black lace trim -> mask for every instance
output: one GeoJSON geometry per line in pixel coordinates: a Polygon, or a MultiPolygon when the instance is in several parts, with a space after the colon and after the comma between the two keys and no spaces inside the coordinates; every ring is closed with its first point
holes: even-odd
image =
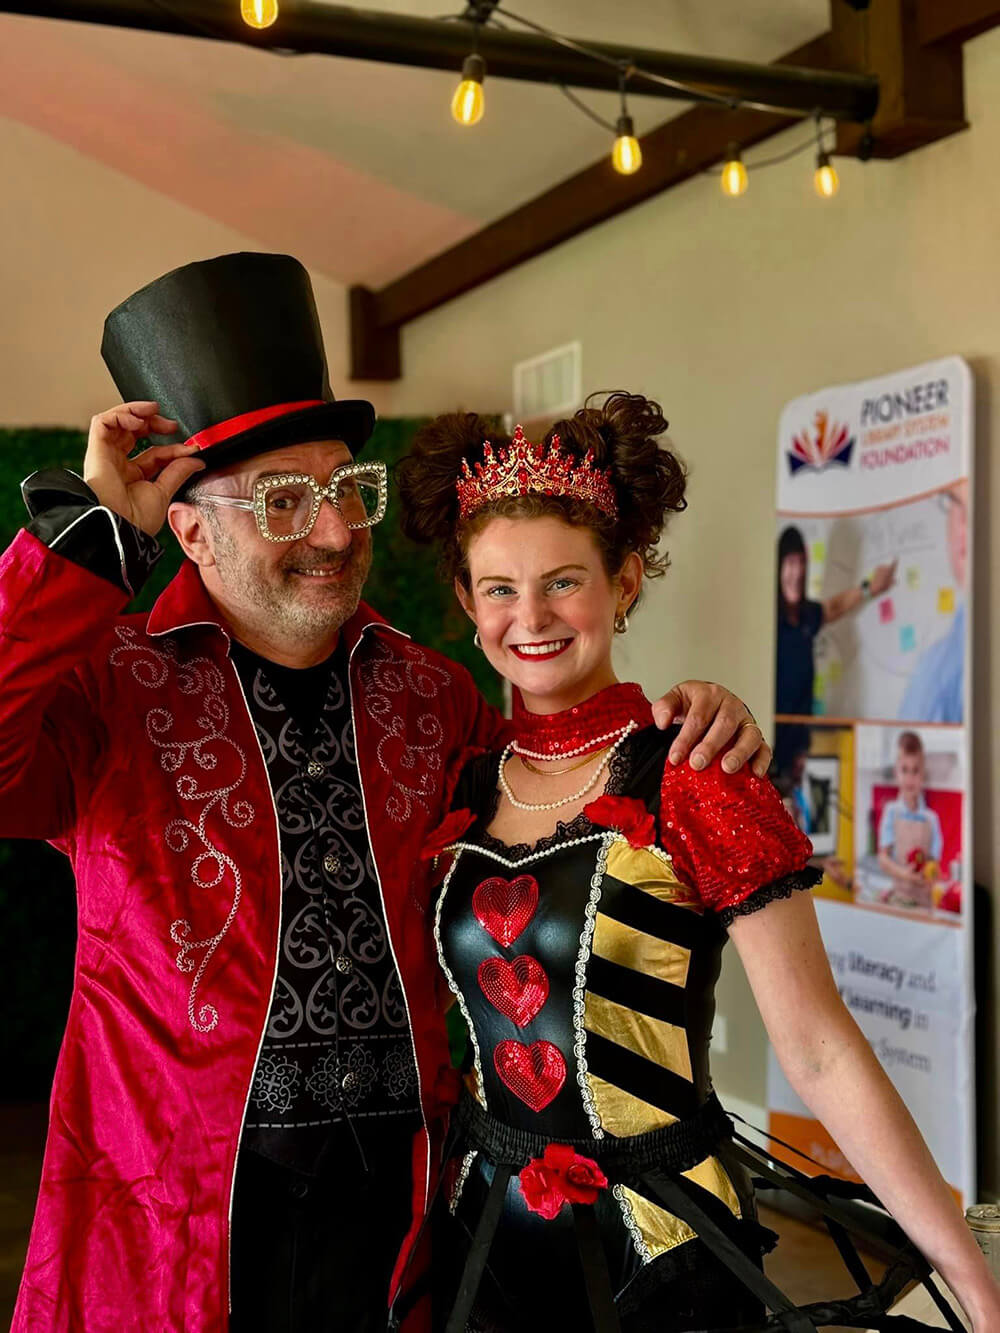
{"type": "MultiPolygon", "coordinates": [[[[483,811],[466,840],[474,841],[486,850],[491,850],[511,861],[518,861],[535,854],[550,850],[571,838],[585,836],[595,831],[596,827],[582,810],[569,822],[558,821],[554,832],[541,838],[534,843],[507,844],[487,832],[486,827],[496,816],[501,794],[498,783],[499,755],[490,756],[494,788],[484,806],[483,811]]],[[[603,794],[622,795],[631,775],[633,737],[629,737],[619,750],[612,756],[608,766],[608,775],[603,794]]]]}
{"type": "Polygon", "coordinates": [[[815,887],[823,878],[822,870],[808,865],[801,870],[783,877],[756,890],[740,903],[723,909],[717,915],[722,925],[727,929],[734,919],[757,912],[776,900],[790,898],[794,892],[815,887]]]}

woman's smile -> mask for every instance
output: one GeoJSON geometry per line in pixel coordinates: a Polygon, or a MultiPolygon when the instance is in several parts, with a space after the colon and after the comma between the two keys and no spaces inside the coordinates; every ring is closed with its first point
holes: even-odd
{"type": "Polygon", "coordinates": [[[572,638],[561,638],[544,642],[523,643],[510,645],[510,651],[516,656],[524,659],[543,660],[548,660],[562,654],[572,644],[572,638]]]}

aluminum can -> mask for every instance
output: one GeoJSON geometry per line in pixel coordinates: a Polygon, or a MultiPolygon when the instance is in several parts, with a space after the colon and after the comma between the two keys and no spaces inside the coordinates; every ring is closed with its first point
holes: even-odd
{"type": "Polygon", "coordinates": [[[966,1212],[966,1220],[977,1244],[984,1254],[995,1278],[1000,1282],[1000,1204],[978,1204],[969,1207],[966,1212]]]}

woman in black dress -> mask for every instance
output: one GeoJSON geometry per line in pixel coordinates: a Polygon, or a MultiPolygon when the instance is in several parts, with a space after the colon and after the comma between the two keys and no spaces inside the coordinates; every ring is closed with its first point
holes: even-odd
{"type": "MultiPolygon", "coordinates": [[[[516,688],[513,739],[502,754],[473,755],[461,775],[448,817],[427,851],[442,853],[432,920],[441,966],[470,1033],[466,1094],[455,1112],[433,1218],[436,1329],[443,1333],[535,1333],[555,1329],[633,1332],[756,1327],[781,1298],[759,1273],[763,1242],[746,1173],[733,1155],[730,1125],[712,1091],[708,1054],[721,952],[728,935],[737,946],[774,1045],[791,1082],[880,1196],[919,1221],[911,1234],[961,1297],[978,1333],[1000,1326],[1000,1297],[918,1132],[836,993],[806,890],[820,877],[807,865],[811,850],[767,780],[675,765],[639,686],[617,682],[610,659],[614,633],[625,631],[644,576],[662,574],[667,561],[656,549],[667,513],[684,508],[684,470],[658,439],[667,427],[657,404],[635,395],[616,394],[554,427],[542,444],[496,438],[476,416],[441,417],[420,432],[399,476],[408,532],[442,545],[443,564],[491,662],[516,688]]],[[[785,1328],[813,1328],[788,1306],[785,1328]]]]}

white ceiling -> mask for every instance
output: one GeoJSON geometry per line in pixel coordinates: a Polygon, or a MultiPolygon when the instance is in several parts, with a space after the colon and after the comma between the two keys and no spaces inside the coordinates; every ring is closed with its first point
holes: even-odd
{"type": "MultiPolygon", "coordinates": [[[[608,134],[577,111],[557,90],[487,77],[485,119],[473,129],[455,126],[447,108],[458,74],[316,56],[283,56],[213,41],[6,15],[0,17],[0,45],[8,58],[0,92],[0,114],[19,119],[262,241],[290,250],[338,281],[380,285],[589,164],[610,149],[608,134]]],[[[570,36],[766,63],[828,28],[828,0],[788,0],[777,6],[725,0],[513,0],[515,12],[570,36]]],[[[684,109],[681,104],[648,97],[629,97],[639,134],[684,109]]],[[[431,18],[445,16],[444,0],[379,0],[374,9],[431,18]]],[[[617,99],[611,94],[579,93],[605,119],[614,119],[617,99]]]]}

